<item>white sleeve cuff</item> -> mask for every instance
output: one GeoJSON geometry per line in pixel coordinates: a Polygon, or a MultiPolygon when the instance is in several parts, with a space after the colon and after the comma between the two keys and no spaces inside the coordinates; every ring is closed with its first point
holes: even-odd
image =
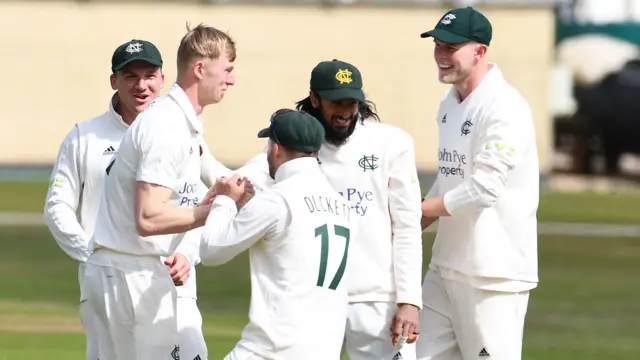
{"type": "Polygon", "coordinates": [[[450,215],[454,215],[460,211],[465,205],[473,201],[472,197],[467,188],[466,183],[451,190],[444,194],[443,199],[444,206],[447,211],[450,215]]]}
{"type": "Polygon", "coordinates": [[[212,206],[221,207],[229,209],[229,211],[235,214],[237,213],[237,209],[236,202],[232,199],[229,197],[225,195],[217,195],[213,203],[212,202],[212,206]]]}

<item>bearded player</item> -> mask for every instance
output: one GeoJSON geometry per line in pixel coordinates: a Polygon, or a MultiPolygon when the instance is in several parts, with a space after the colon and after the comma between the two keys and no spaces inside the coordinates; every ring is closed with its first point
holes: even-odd
{"type": "MultiPolygon", "coordinates": [[[[419,332],[419,311],[422,305],[421,273],[422,269],[421,208],[421,191],[417,177],[413,140],[407,133],[396,127],[380,122],[373,103],[365,99],[360,71],[350,63],[335,60],[320,62],[312,71],[309,96],[297,103],[297,110],[312,114],[325,128],[325,140],[317,156],[321,169],[335,189],[347,200],[359,222],[359,236],[353,240],[351,271],[349,278],[349,305],[345,339],[345,347],[351,360],[370,360],[415,359],[415,344],[411,343],[419,332]]],[[[267,160],[264,153],[255,157],[237,172],[251,178],[257,189],[269,185],[267,160]]]]}

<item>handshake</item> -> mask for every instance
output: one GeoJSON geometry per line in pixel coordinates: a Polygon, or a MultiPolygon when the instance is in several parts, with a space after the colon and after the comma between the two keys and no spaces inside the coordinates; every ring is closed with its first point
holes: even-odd
{"type": "Polygon", "coordinates": [[[249,179],[241,177],[235,174],[229,178],[223,177],[217,178],[215,183],[209,190],[202,201],[197,205],[202,206],[206,206],[210,205],[218,195],[223,195],[228,197],[235,201],[237,209],[240,210],[255,194],[255,190],[253,185],[249,179]]]}

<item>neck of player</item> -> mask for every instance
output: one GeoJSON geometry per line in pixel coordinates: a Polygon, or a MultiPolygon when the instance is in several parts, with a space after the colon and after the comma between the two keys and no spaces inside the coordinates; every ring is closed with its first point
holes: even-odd
{"type": "Polygon", "coordinates": [[[122,117],[123,122],[127,124],[127,125],[131,125],[136,118],[138,114],[139,113],[130,111],[125,107],[124,107],[119,99],[117,99],[116,101],[115,99],[115,104],[114,108],[117,113],[122,117]]]}
{"type": "Polygon", "coordinates": [[[463,80],[455,86],[460,102],[464,101],[479,85],[482,81],[485,76],[489,71],[491,69],[492,65],[483,61],[476,66],[475,66],[471,73],[463,80]]]}
{"type": "Polygon", "coordinates": [[[182,89],[186,95],[193,107],[197,116],[201,115],[204,106],[200,104],[199,100],[198,87],[196,83],[187,80],[182,78],[178,78],[176,82],[182,89]]]}

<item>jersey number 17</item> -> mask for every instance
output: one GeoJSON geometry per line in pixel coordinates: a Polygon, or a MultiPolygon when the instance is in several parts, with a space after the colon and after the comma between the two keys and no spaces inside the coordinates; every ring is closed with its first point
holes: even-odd
{"type": "MultiPolygon", "coordinates": [[[[315,229],[315,237],[321,236],[321,254],[317,286],[323,287],[324,285],[327,269],[327,264],[329,248],[329,232],[327,224],[325,224],[315,229]]],[[[342,279],[346,268],[350,238],[350,230],[345,227],[337,225],[333,225],[334,235],[345,238],[345,242],[344,253],[340,264],[328,288],[332,290],[336,290],[342,279]]]]}

